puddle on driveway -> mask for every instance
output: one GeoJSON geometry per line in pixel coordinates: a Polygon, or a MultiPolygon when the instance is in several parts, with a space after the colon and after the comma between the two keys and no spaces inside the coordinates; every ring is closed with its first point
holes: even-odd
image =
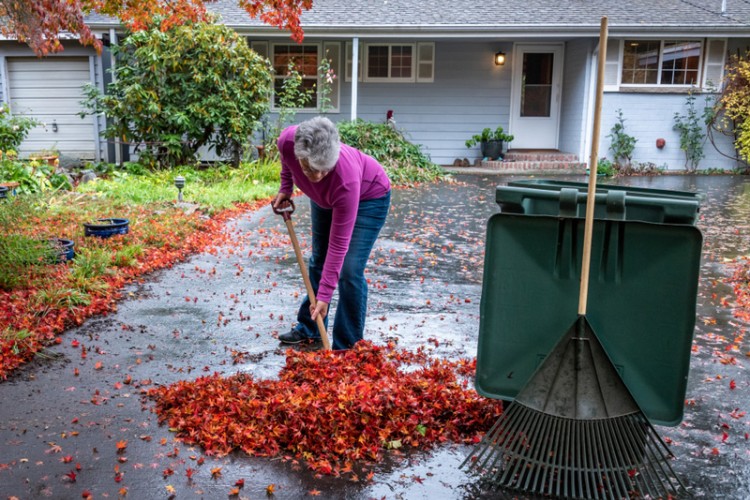
{"type": "MultiPolygon", "coordinates": [[[[275,378],[286,357],[275,336],[289,328],[304,288],[283,222],[266,208],[232,222],[233,245],[202,255],[151,276],[145,284],[128,288],[116,313],[93,319],[63,335],[63,343],[0,385],[0,495],[27,498],[80,498],[86,490],[96,498],[117,498],[121,488],[127,488],[128,498],[167,498],[172,487],[178,498],[226,498],[237,479],[246,480],[241,496],[265,499],[267,486],[275,485],[275,498],[301,498],[320,491],[320,498],[364,499],[375,498],[504,498],[502,493],[483,490],[476,477],[458,469],[470,448],[453,444],[391,458],[377,468],[372,482],[353,482],[343,478],[319,477],[289,463],[236,453],[222,458],[207,457],[200,466],[201,451],[178,443],[168,429],[158,425],[149,403],[140,397],[141,389],[208,374],[246,371],[259,378],[275,378]],[[118,453],[115,443],[127,441],[125,450],[118,453]],[[212,477],[210,470],[221,466],[221,476],[212,477]]],[[[452,358],[476,355],[486,220],[499,209],[494,201],[494,187],[512,178],[495,176],[459,176],[454,184],[443,183],[394,192],[392,213],[374,249],[369,269],[370,305],[366,337],[379,344],[393,339],[403,348],[426,347],[433,355],[452,358]]],[[[707,195],[698,225],[705,237],[695,342],[683,424],[676,427],[658,427],[678,457],[673,466],[699,498],[750,498],[750,462],[747,433],[750,392],[748,345],[740,340],[738,353],[730,350],[743,326],[721,302],[733,292],[723,281],[732,271],[724,261],[748,252],[750,240],[750,177],[666,177],[617,179],[617,183],[652,188],[700,191],[707,195]]],[[[309,252],[309,210],[303,201],[293,217],[304,252],[309,252]]]]}

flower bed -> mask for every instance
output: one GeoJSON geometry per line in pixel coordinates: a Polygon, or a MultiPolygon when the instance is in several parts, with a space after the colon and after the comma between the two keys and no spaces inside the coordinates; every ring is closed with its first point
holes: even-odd
{"type": "Polygon", "coordinates": [[[228,237],[223,231],[225,220],[240,210],[255,210],[269,201],[261,200],[250,204],[240,204],[207,220],[200,212],[186,214],[179,210],[159,210],[146,206],[131,207],[126,216],[135,223],[127,238],[120,235],[105,239],[97,238],[81,238],[81,225],[87,214],[78,212],[49,215],[43,220],[35,217],[24,221],[14,229],[43,239],[51,236],[33,233],[51,228],[64,238],[78,240],[77,255],[73,266],[38,266],[30,270],[27,279],[29,286],[7,290],[0,289],[0,379],[4,379],[13,370],[29,360],[47,345],[60,342],[58,335],[68,328],[78,325],[91,316],[114,310],[122,288],[139,277],[159,269],[167,267],[209,247],[221,244],[228,237]],[[85,266],[86,257],[94,253],[106,256],[106,271],[98,276],[74,275],[76,266],[85,266]],[[135,247],[140,251],[131,258],[127,258],[126,251],[135,247]]]}

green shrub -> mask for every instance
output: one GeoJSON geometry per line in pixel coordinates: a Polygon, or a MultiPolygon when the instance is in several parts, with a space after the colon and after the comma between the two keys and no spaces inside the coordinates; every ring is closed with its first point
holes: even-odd
{"type": "Polygon", "coordinates": [[[610,160],[605,157],[602,158],[597,161],[597,174],[599,175],[612,176],[616,174],[615,168],[613,164],[610,160]]]}
{"type": "Polygon", "coordinates": [[[57,168],[43,160],[19,160],[14,151],[8,151],[0,153],[0,178],[5,182],[18,182],[20,186],[16,189],[20,193],[38,193],[55,189],[72,189],[70,179],[62,173],[58,172],[57,168]]]}
{"type": "Polygon", "coordinates": [[[199,147],[206,145],[220,156],[230,155],[237,164],[261,116],[268,110],[271,78],[268,62],[249,48],[246,40],[225,25],[201,22],[175,26],[164,32],[157,27],[130,34],[113,52],[118,61],[113,80],[104,95],[93,85],[86,85],[84,107],[91,114],[103,113],[113,121],[104,134],[109,138],[119,138],[138,147],[141,160],[155,166],[170,167],[195,163],[199,147]]]}
{"type": "Polygon", "coordinates": [[[721,93],[716,100],[710,124],[712,129],[720,133],[734,137],[734,145],[737,157],[747,165],[750,164],[750,49],[742,55],[733,55],[728,59],[721,93]]]}
{"type": "Polygon", "coordinates": [[[356,148],[378,160],[386,169],[391,180],[395,184],[432,181],[437,179],[444,175],[442,169],[437,165],[431,162],[418,146],[406,140],[402,134],[388,125],[358,120],[354,122],[341,122],[337,124],[342,142],[356,148]]]}
{"type": "Polygon", "coordinates": [[[617,120],[613,126],[608,137],[611,141],[609,150],[612,150],[615,166],[618,170],[622,168],[629,168],[632,160],[632,156],[637,140],[625,132],[625,127],[622,109],[617,109],[617,120]]]}
{"type": "Polygon", "coordinates": [[[706,125],[711,121],[712,109],[710,106],[705,106],[701,117],[695,107],[695,102],[696,98],[691,89],[686,99],[686,104],[687,110],[685,115],[676,112],[674,116],[674,124],[673,129],[679,132],[680,136],[680,149],[685,152],[686,159],[685,166],[689,172],[695,172],[700,162],[705,156],[703,147],[707,138],[706,133],[706,125]]]}
{"type": "Polygon", "coordinates": [[[26,137],[31,129],[40,123],[36,120],[21,116],[10,116],[10,108],[4,104],[0,106],[0,151],[5,152],[9,150],[15,151],[26,137]]]}

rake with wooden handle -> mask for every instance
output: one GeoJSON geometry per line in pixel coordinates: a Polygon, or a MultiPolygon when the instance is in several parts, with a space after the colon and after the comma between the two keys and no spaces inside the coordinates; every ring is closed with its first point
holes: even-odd
{"type": "Polygon", "coordinates": [[[668,462],[674,457],[640,408],[615,368],[586,317],[594,214],[597,162],[605,54],[607,42],[607,17],[601,19],[595,113],[585,223],[578,312],[578,318],[568,329],[493,427],[462,464],[478,470],[496,486],[537,494],[566,498],[615,499],[641,497],[668,498],[686,490],[668,462]]]}
{"type": "MultiPolygon", "coordinates": [[[[309,300],[314,309],[317,303],[315,295],[297,238],[291,216],[295,209],[294,202],[290,199],[288,208],[278,209],[272,205],[274,213],[281,215],[287,227],[304,282],[309,300]]],[[[319,314],[315,321],[325,350],[331,350],[331,346],[327,334],[323,318],[319,314]]]]}

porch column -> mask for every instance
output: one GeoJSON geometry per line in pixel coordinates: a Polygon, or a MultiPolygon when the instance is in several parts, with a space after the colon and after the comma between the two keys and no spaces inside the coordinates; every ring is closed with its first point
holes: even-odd
{"type": "Polygon", "coordinates": [[[352,56],[351,101],[351,108],[350,117],[351,121],[355,121],[357,117],[358,82],[359,48],[359,37],[354,37],[352,42],[352,56]]]}

